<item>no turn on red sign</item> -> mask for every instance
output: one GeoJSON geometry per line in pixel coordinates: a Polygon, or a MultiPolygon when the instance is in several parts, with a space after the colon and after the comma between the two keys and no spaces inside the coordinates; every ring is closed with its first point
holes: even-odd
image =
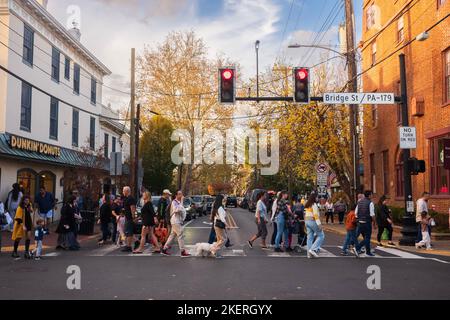
{"type": "Polygon", "coordinates": [[[414,127],[400,127],[399,129],[399,133],[400,149],[415,149],[417,144],[416,133],[416,128],[414,127]]]}

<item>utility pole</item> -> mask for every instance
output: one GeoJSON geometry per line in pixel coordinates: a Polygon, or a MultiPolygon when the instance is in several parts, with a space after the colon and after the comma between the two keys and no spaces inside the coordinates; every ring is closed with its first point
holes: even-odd
{"type": "Polygon", "coordinates": [[[135,183],[134,187],[135,189],[136,199],[139,199],[140,192],[139,185],[139,145],[140,141],[139,137],[140,133],[140,120],[141,106],[139,103],[137,106],[135,122],[135,143],[134,152],[135,150],[134,159],[134,168],[135,183]]]}
{"type": "Polygon", "coordinates": [[[131,48],[131,52],[131,102],[130,100],[131,107],[130,132],[130,176],[131,174],[130,181],[130,186],[132,189],[132,195],[137,193],[136,187],[137,183],[137,177],[135,168],[136,159],[135,161],[136,155],[135,148],[136,144],[135,139],[135,131],[136,133],[135,124],[136,113],[135,108],[135,97],[136,99],[135,91],[135,48],[131,48]]]}
{"type": "MultiPolygon", "coordinates": [[[[355,54],[354,40],[353,9],[352,0],[345,0],[346,37],[347,53],[346,51],[348,75],[348,92],[357,92],[357,68],[355,54]]],[[[357,196],[360,186],[359,163],[359,140],[357,128],[358,128],[359,106],[357,105],[349,105],[350,119],[350,138],[353,162],[352,175],[352,191],[353,199],[356,204],[357,196]]]]}
{"type": "MultiPolygon", "coordinates": [[[[399,241],[399,245],[407,245],[414,246],[417,232],[414,214],[414,204],[412,196],[412,183],[411,174],[408,167],[408,161],[410,157],[410,149],[403,149],[403,169],[404,179],[405,213],[402,219],[402,237],[399,241]],[[411,207],[411,203],[412,201],[412,209],[411,207]],[[408,210],[409,208],[413,210],[408,210]]],[[[400,71],[401,92],[402,104],[402,126],[407,127],[409,126],[408,98],[407,89],[405,56],[403,53],[399,55],[400,71]]]]}

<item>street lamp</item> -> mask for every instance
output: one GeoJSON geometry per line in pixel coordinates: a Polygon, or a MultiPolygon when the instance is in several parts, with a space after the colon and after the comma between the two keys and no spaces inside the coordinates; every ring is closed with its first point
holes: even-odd
{"type": "MultiPolygon", "coordinates": [[[[258,39],[255,43],[256,59],[256,78],[257,94],[257,98],[259,98],[259,50],[260,42],[258,39]]],[[[259,100],[256,101],[259,102],[259,100]]]]}
{"type": "Polygon", "coordinates": [[[291,44],[293,45],[289,45],[288,48],[317,48],[330,51],[335,53],[343,57],[346,57],[346,54],[344,54],[338,51],[322,45],[309,45],[291,44]]]}

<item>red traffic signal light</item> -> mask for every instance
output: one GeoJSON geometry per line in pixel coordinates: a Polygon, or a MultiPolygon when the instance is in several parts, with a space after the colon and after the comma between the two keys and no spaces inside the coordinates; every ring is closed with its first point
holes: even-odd
{"type": "Polygon", "coordinates": [[[219,102],[222,103],[231,103],[231,104],[235,103],[235,80],[236,74],[234,68],[220,68],[219,71],[219,102]]]}
{"type": "Polygon", "coordinates": [[[304,104],[310,104],[309,79],[310,74],[308,68],[299,67],[301,68],[294,68],[293,72],[294,78],[294,102],[304,104]]]}

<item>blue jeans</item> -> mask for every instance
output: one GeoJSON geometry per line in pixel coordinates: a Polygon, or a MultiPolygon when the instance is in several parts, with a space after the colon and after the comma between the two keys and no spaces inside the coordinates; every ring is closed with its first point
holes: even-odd
{"type": "Polygon", "coordinates": [[[281,212],[277,217],[277,222],[276,220],[277,226],[277,235],[275,241],[275,248],[280,248],[280,246],[282,235],[284,239],[284,244],[285,248],[288,248],[289,243],[288,242],[288,229],[286,226],[286,221],[284,216],[281,212]]]}
{"type": "Polygon", "coordinates": [[[359,252],[364,245],[366,249],[366,253],[371,253],[370,246],[371,237],[372,231],[372,226],[371,222],[367,222],[365,223],[358,223],[358,229],[360,233],[363,237],[364,239],[360,242],[356,241],[355,243],[356,243],[355,247],[358,252],[359,252]]]}
{"type": "Polygon", "coordinates": [[[215,242],[216,238],[216,233],[214,228],[214,224],[211,229],[208,242],[209,244],[213,244],[215,242]]]}
{"type": "MultiPolygon", "coordinates": [[[[422,239],[422,229],[420,221],[419,223],[417,223],[418,230],[417,239],[416,243],[420,242],[422,239]]],[[[428,232],[430,236],[431,239],[431,226],[428,226],[428,232]]]]}
{"type": "Polygon", "coordinates": [[[306,223],[307,233],[307,246],[308,250],[312,250],[315,251],[319,249],[323,243],[325,236],[323,230],[321,230],[315,221],[307,220],[304,222],[306,223]],[[315,236],[317,238],[314,240],[315,236]]]}
{"type": "Polygon", "coordinates": [[[348,250],[349,245],[357,243],[356,233],[356,229],[352,230],[348,230],[347,233],[342,250],[344,251],[342,252],[347,252],[348,250]]]}

